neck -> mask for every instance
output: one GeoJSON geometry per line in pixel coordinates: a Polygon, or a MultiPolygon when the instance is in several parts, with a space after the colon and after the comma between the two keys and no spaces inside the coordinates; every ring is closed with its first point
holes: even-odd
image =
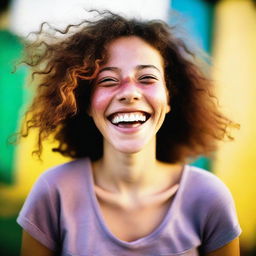
{"type": "MultiPolygon", "coordinates": [[[[105,183],[111,184],[112,187],[111,190],[117,190],[119,191],[126,188],[140,186],[147,182],[149,175],[152,171],[156,165],[155,150],[155,139],[150,144],[141,151],[136,153],[128,154],[117,151],[110,145],[106,142],[104,142],[104,154],[102,159],[97,162],[96,175],[97,177],[97,168],[100,172],[98,177],[104,179],[105,183]]],[[[100,179],[97,180],[100,182],[100,179]]]]}
{"type": "Polygon", "coordinates": [[[96,186],[97,185],[104,189],[112,192],[125,193],[147,193],[148,191],[153,189],[158,190],[157,186],[161,185],[168,186],[168,184],[163,184],[170,170],[167,171],[166,165],[156,160],[156,144],[154,139],[144,149],[137,153],[129,154],[122,153],[116,150],[106,142],[104,144],[104,154],[102,159],[94,163],[93,166],[96,186]]]}

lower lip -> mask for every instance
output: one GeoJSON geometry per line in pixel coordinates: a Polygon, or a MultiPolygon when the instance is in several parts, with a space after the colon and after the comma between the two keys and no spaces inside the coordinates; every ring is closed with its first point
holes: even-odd
{"type": "Polygon", "coordinates": [[[128,134],[136,133],[137,132],[142,129],[144,125],[148,120],[144,123],[139,125],[140,126],[132,127],[120,127],[115,125],[110,122],[113,127],[120,132],[128,134]]]}

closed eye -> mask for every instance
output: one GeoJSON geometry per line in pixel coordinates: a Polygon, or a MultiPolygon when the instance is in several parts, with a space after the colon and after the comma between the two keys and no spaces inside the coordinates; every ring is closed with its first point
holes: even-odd
{"type": "Polygon", "coordinates": [[[144,75],[139,77],[139,81],[143,83],[148,84],[156,82],[158,79],[156,76],[152,75],[144,75]]]}
{"type": "Polygon", "coordinates": [[[105,87],[116,85],[118,82],[119,81],[115,78],[111,77],[105,77],[101,79],[97,82],[97,84],[102,86],[105,87]]]}

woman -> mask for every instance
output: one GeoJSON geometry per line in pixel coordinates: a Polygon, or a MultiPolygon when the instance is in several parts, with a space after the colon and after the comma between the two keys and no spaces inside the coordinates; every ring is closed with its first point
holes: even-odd
{"type": "Polygon", "coordinates": [[[54,150],[77,160],[54,168],[42,174],[29,195],[18,218],[18,222],[23,229],[22,256],[35,255],[105,255],[195,255],[234,256],[239,255],[239,245],[238,238],[240,231],[231,195],[223,183],[215,176],[203,170],[185,164],[189,158],[214,151],[216,141],[228,136],[227,127],[233,124],[218,111],[210,80],[205,76],[195,61],[195,57],[180,39],[174,37],[174,30],[161,21],[148,21],[129,20],[106,11],[101,18],[93,22],[86,21],[77,26],[70,26],[64,31],[59,31],[66,36],[49,42],[38,41],[28,47],[27,63],[34,68],[34,73],[40,76],[36,97],[28,113],[26,129],[21,135],[26,136],[31,128],[39,128],[38,147],[36,152],[39,156],[42,150],[41,141],[53,133],[59,144],[54,150]]]}

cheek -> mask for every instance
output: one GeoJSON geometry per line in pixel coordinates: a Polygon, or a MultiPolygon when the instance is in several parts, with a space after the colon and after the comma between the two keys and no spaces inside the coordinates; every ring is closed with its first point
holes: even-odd
{"type": "Polygon", "coordinates": [[[96,89],[92,95],[91,100],[91,112],[104,112],[109,104],[111,99],[111,93],[106,90],[102,90],[98,89],[97,91],[96,89]]]}
{"type": "Polygon", "coordinates": [[[157,87],[152,87],[147,90],[147,96],[154,105],[158,105],[159,106],[168,104],[168,93],[166,88],[161,86],[155,86],[157,87]]]}

